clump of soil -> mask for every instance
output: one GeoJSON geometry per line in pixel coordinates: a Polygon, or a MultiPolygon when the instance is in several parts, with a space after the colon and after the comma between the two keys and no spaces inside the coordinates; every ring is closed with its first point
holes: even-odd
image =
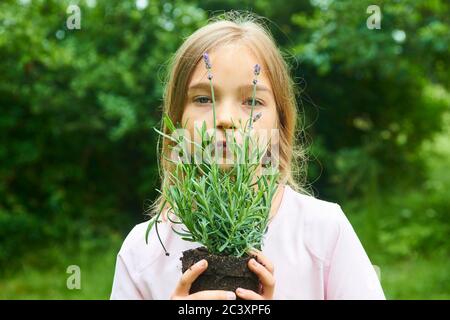
{"type": "Polygon", "coordinates": [[[234,256],[224,255],[217,255],[209,253],[206,247],[201,247],[183,251],[183,255],[180,259],[182,262],[182,270],[183,274],[189,268],[197,262],[203,259],[208,260],[208,267],[196,280],[192,285],[190,290],[190,294],[200,291],[207,290],[219,290],[234,291],[239,287],[259,292],[259,278],[248,267],[248,261],[252,258],[256,258],[256,256],[250,255],[244,256],[239,258],[234,256]]]}

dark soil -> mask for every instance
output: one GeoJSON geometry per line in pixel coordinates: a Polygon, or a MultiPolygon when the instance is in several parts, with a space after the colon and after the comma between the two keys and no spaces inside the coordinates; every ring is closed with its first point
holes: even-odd
{"type": "Polygon", "coordinates": [[[200,247],[193,249],[183,251],[183,255],[180,259],[182,262],[182,270],[183,274],[189,268],[197,262],[205,258],[208,262],[208,267],[196,280],[192,285],[190,290],[190,294],[200,291],[207,290],[219,290],[234,291],[239,287],[259,292],[259,278],[248,267],[248,261],[252,258],[256,258],[256,256],[247,255],[239,258],[232,256],[210,254],[205,247],[200,247]]]}

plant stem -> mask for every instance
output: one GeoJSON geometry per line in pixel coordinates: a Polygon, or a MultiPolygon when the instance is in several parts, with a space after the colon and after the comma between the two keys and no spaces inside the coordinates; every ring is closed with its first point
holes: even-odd
{"type": "Polygon", "coordinates": [[[210,79],[209,82],[210,82],[211,92],[213,108],[213,119],[214,133],[215,135],[216,129],[216,120],[215,103],[215,99],[214,90],[212,82],[212,79],[210,79]]]}
{"type": "Polygon", "coordinates": [[[250,128],[252,128],[253,122],[253,113],[255,104],[256,88],[256,82],[254,82],[253,85],[252,102],[250,118],[250,128]]]}

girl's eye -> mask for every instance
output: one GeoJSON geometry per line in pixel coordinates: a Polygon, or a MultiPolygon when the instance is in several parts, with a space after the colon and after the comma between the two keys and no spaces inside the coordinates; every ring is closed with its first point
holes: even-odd
{"type": "Polygon", "coordinates": [[[205,104],[212,103],[212,101],[209,97],[205,96],[200,96],[195,98],[194,97],[194,102],[201,104],[205,104]]]}
{"type": "MultiPolygon", "coordinates": [[[[251,98],[249,98],[243,103],[247,106],[252,106],[252,103],[253,99],[251,98]]],[[[261,106],[265,104],[260,100],[255,98],[255,104],[253,105],[257,106],[261,106]]]]}

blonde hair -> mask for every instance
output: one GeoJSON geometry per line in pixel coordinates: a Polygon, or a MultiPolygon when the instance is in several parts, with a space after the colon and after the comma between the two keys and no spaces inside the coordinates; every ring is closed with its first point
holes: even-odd
{"type": "MultiPolygon", "coordinates": [[[[280,183],[287,184],[296,191],[305,194],[310,194],[305,185],[306,179],[306,165],[307,161],[305,149],[296,145],[296,128],[303,123],[297,123],[298,119],[295,89],[295,84],[289,74],[289,68],[270,33],[263,23],[253,14],[232,11],[211,19],[207,25],[202,27],[189,36],[179,48],[170,61],[168,77],[164,92],[163,107],[163,112],[169,116],[174,123],[180,123],[182,118],[187,89],[191,76],[203,53],[228,43],[240,42],[248,47],[256,53],[271,83],[276,104],[280,131],[279,150],[279,157],[280,183]]],[[[168,152],[169,141],[163,137],[163,141],[159,159],[159,168],[162,187],[169,183],[167,171],[171,164],[163,158],[168,152]]],[[[157,213],[164,201],[163,195],[159,195],[155,202],[146,211],[151,213],[157,213]]],[[[163,123],[161,131],[168,133],[168,129],[163,123]]]]}

